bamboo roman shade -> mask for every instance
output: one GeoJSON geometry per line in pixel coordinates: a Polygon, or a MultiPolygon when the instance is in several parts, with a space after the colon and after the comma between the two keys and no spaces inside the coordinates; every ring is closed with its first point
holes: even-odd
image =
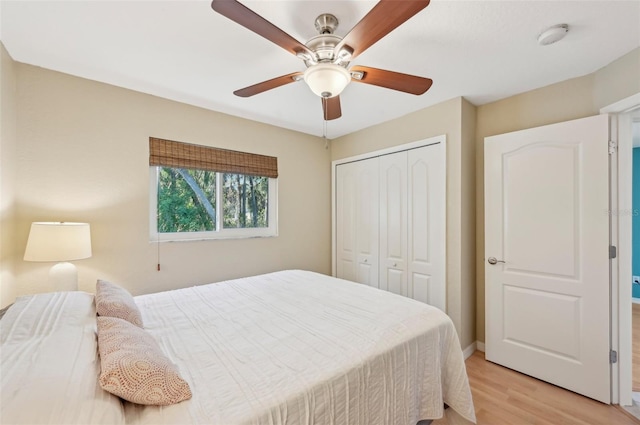
{"type": "Polygon", "coordinates": [[[251,175],[274,178],[278,178],[277,158],[268,156],[222,149],[173,141],[149,137],[149,165],[205,170],[230,173],[251,175]]]}

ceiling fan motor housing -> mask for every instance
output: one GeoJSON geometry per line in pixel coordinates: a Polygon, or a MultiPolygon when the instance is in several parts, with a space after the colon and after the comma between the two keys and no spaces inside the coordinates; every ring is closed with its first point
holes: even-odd
{"type": "Polygon", "coordinates": [[[318,16],[315,21],[315,26],[320,34],[333,34],[339,23],[338,19],[334,15],[327,13],[318,16]]]}
{"type": "Polygon", "coordinates": [[[327,62],[334,63],[336,58],[334,50],[336,45],[341,41],[341,37],[331,34],[321,34],[310,39],[306,44],[309,49],[314,52],[316,57],[310,60],[305,60],[305,65],[308,67],[318,63],[327,62]]]}
{"type": "Polygon", "coordinates": [[[334,48],[342,41],[342,37],[333,34],[338,25],[339,21],[334,15],[326,13],[317,17],[315,21],[315,26],[320,34],[308,40],[305,46],[313,53],[313,57],[305,53],[298,54],[298,57],[302,59],[308,68],[319,63],[331,63],[347,67],[353,51],[350,47],[345,46],[338,51],[334,48]]]}

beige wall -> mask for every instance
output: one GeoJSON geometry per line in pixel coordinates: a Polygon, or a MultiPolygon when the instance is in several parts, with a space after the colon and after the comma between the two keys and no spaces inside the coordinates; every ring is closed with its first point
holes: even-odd
{"type": "Polygon", "coordinates": [[[484,168],[483,143],[484,137],[598,114],[600,108],[640,91],[640,49],[636,49],[596,72],[477,107],[460,98],[451,100],[337,139],[332,142],[332,160],[348,157],[442,134],[447,134],[447,186],[447,234],[448,312],[456,325],[463,348],[475,340],[484,341],[484,221],[483,182],[484,168]]]}
{"type": "Polygon", "coordinates": [[[593,94],[594,107],[599,111],[602,107],[607,106],[632,95],[640,92],[640,48],[637,48],[608,65],[599,70],[593,74],[594,81],[593,94]]]}
{"type": "Polygon", "coordinates": [[[0,309],[13,301],[15,297],[15,273],[14,266],[15,246],[14,242],[15,214],[16,151],[17,147],[16,128],[16,65],[0,42],[0,309]]]}
{"type": "Polygon", "coordinates": [[[475,122],[475,107],[459,97],[439,104],[375,126],[333,140],[331,146],[331,159],[335,160],[441,135],[447,135],[447,312],[454,322],[464,348],[475,341],[475,320],[473,309],[475,287],[474,270],[475,245],[474,212],[473,208],[475,187],[469,183],[474,179],[474,159],[473,154],[475,122]],[[463,172],[463,165],[470,168],[463,172]]]}
{"type": "Polygon", "coordinates": [[[17,295],[45,290],[49,265],[21,261],[31,220],[86,220],[92,224],[94,256],[78,262],[81,289],[92,291],[96,277],[111,279],[140,294],[287,268],[300,268],[330,273],[330,161],[444,134],[447,138],[447,207],[448,311],[458,330],[463,348],[477,339],[484,342],[484,266],[483,139],[487,136],[594,115],[602,107],[640,91],[640,48],[633,51],[597,72],[477,107],[460,97],[334,140],[328,152],[318,138],[14,62],[1,47],[0,196],[0,305],[5,306],[17,295]],[[171,139],[277,156],[279,160],[279,237],[258,239],[169,243],[160,244],[161,272],[156,271],[158,248],[148,237],[148,136],[171,139]]]}
{"type": "MultiPolygon", "coordinates": [[[[92,225],[93,258],[77,261],[81,290],[93,291],[96,278],[112,279],[136,295],[289,268],[300,268],[330,274],[330,153],[319,138],[202,109],[140,93],[23,64],[16,64],[18,93],[17,100],[17,180],[15,184],[17,220],[15,250],[23,253],[31,221],[43,220],[86,221],[92,225]],[[279,236],[272,238],[161,243],[160,248],[161,272],[156,271],[158,245],[149,242],[149,187],[148,142],[149,136],[276,156],[279,167],[279,236]]],[[[47,274],[51,263],[29,263],[17,258],[18,294],[47,290],[47,274]]]]}
{"type": "Polygon", "coordinates": [[[464,344],[463,349],[476,340],[476,276],[475,272],[476,246],[476,197],[475,193],[476,167],[476,144],[477,108],[463,98],[462,104],[461,175],[462,182],[461,187],[461,311],[462,331],[461,340],[464,344]]]}
{"type": "Polygon", "coordinates": [[[476,198],[477,202],[476,217],[477,236],[476,241],[477,265],[477,339],[483,342],[485,338],[484,257],[484,161],[483,142],[485,137],[498,134],[595,115],[599,113],[600,108],[632,95],[640,92],[640,47],[618,59],[609,65],[591,74],[534,90],[478,107],[477,112],[476,198]]]}

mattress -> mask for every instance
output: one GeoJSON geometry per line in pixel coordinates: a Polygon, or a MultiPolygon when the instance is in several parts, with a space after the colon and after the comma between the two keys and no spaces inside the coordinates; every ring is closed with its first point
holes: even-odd
{"type": "Polygon", "coordinates": [[[442,417],[445,403],[466,421],[475,422],[475,415],[462,352],[452,320],[438,309],[411,299],[369,287],[311,272],[293,270],[136,297],[146,330],[152,334],[192,388],[193,398],[172,406],[143,406],[125,402],[124,408],[127,424],[210,424],[233,425],[265,424],[368,425],[415,424],[420,420],[442,417]]]}

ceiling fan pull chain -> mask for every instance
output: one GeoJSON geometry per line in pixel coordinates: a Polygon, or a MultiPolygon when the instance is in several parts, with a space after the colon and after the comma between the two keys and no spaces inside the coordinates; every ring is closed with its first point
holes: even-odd
{"type": "Polygon", "coordinates": [[[325,118],[323,121],[323,137],[325,141],[325,149],[328,149],[327,129],[327,121],[325,118]]]}
{"type": "Polygon", "coordinates": [[[325,141],[325,150],[328,150],[327,127],[328,108],[329,108],[328,102],[326,97],[324,97],[323,100],[323,113],[324,111],[323,120],[323,137],[325,141]]]}

